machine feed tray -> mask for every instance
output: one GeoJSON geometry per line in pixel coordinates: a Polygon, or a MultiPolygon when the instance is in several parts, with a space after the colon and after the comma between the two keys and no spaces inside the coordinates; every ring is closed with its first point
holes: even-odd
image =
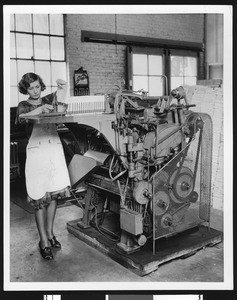
{"type": "Polygon", "coordinates": [[[186,231],[169,238],[160,239],[156,241],[156,251],[153,255],[152,248],[152,240],[149,240],[139,251],[128,254],[125,253],[117,247],[117,243],[107,238],[96,229],[93,226],[85,229],[81,228],[77,225],[80,219],[75,220],[67,223],[67,227],[68,231],[81,240],[85,242],[130,270],[140,276],[143,276],[155,271],[162,264],[177,258],[184,258],[194,254],[199,250],[207,246],[212,246],[222,241],[222,232],[205,226],[201,225],[195,228],[186,231]]]}

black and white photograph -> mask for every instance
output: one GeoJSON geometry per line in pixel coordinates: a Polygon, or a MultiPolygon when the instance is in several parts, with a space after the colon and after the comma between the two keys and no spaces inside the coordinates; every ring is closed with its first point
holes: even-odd
{"type": "MultiPolygon", "coordinates": [[[[4,291],[49,291],[47,300],[58,300],[60,293],[49,293],[53,291],[174,290],[233,290],[233,228],[232,87],[232,5],[226,5],[124,5],[50,5],[5,5],[3,9],[4,33],[4,274],[4,291]]],[[[203,300],[202,295],[187,295],[181,300],[203,300]]],[[[170,300],[167,295],[154,295],[153,300],[170,300]]],[[[107,292],[106,300],[120,300],[119,295],[111,295],[107,292]]]]}

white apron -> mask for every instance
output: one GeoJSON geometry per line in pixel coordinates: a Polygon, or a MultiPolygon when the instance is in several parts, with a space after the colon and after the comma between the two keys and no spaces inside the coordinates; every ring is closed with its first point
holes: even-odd
{"type": "Polygon", "coordinates": [[[59,191],[71,185],[62,145],[58,135],[56,125],[54,124],[35,124],[27,146],[26,156],[25,176],[26,174],[26,187],[28,196],[34,200],[38,200],[45,196],[46,192],[54,192],[59,191]]]}

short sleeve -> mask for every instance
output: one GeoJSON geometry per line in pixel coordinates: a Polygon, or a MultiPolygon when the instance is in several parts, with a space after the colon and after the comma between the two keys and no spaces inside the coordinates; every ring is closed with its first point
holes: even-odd
{"type": "Polygon", "coordinates": [[[22,114],[30,112],[32,110],[30,105],[28,105],[27,101],[23,101],[19,103],[17,108],[16,113],[15,124],[24,123],[27,121],[18,117],[22,114]]]}

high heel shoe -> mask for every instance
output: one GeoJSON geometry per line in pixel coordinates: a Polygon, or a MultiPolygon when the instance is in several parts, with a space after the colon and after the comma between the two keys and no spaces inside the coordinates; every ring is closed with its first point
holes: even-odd
{"type": "Polygon", "coordinates": [[[57,240],[55,236],[53,236],[52,239],[48,239],[48,240],[50,243],[52,248],[59,249],[61,249],[61,245],[59,241],[57,240]]]}
{"type": "Polygon", "coordinates": [[[42,248],[40,244],[40,241],[39,243],[40,253],[43,258],[48,260],[52,260],[53,259],[53,255],[51,251],[50,247],[48,247],[42,248]]]}

